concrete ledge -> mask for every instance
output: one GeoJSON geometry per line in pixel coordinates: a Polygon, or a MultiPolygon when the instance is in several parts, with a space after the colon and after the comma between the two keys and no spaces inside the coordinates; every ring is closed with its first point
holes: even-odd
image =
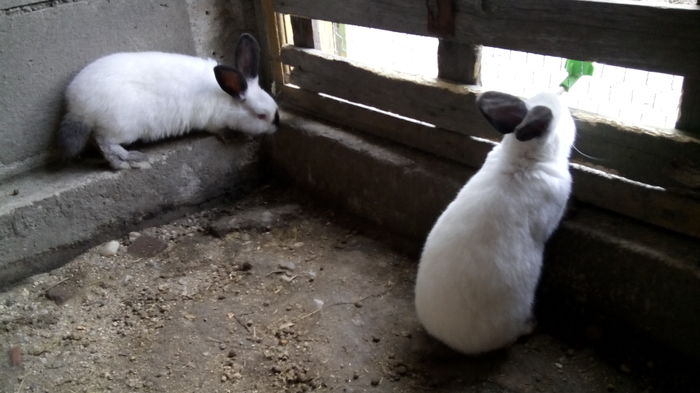
{"type": "Polygon", "coordinates": [[[259,141],[238,141],[224,144],[213,137],[194,136],[189,138],[154,145],[143,150],[150,156],[151,169],[111,172],[104,166],[84,161],[56,171],[45,170],[37,171],[3,182],[0,186],[0,287],[37,272],[48,270],[64,263],[76,252],[137,227],[143,221],[169,211],[189,206],[196,206],[214,198],[243,190],[259,180],[259,141]]]}
{"type": "MultiPolygon", "coordinates": [[[[549,244],[540,290],[539,302],[591,309],[598,314],[631,327],[666,346],[695,356],[700,356],[700,270],[698,263],[700,248],[698,242],[578,204],[574,213],[569,215],[549,244]]],[[[414,239],[418,250],[438,215],[454,197],[473,170],[424,153],[402,147],[368,136],[359,136],[291,114],[286,113],[282,120],[284,125],[265,148],[275,169],[299,184],[312,189],[332,201],[343,205],[353,212],[389,229],[414,239]]]]}

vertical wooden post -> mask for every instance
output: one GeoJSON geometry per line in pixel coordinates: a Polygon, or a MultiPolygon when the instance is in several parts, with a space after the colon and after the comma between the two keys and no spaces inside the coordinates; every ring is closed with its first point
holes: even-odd
{"type": "MultiPolygon", "coordinates": [[[[700,134],[700,78],[694,78],[684,77],[682,91],[679,108],[679,113],[676,125],[676,129],[683,130],[700,134]]],[[[700,5],[700,0],[698,0],[696,5],[700,5]]]]}
{"type": "Polygon", "coordinates": [[[279,84],[284,83],[284,73],[279,54],[282,40],[279,35],[283,34],[278,27],[278,17],[275,15],[272,0],[262,0],[259,2],[255,2],[255,9],[259,25],[259,40],[262,46],[262,55],[263,61],[261,65],[262,71],[261,84],[265,89],[270,89],[273,81],[279,84]]]}
{"type": "Polygon", "coordinates": [[[291,16],[291,21],[292,29],[293,33],[294,45],[301,48],[314,48],[314,37],[312,20],[295,16],[291,16]]]}
{"type": "Polygon", "coordinates": [[[677,129],[688,131],[700,134],[700,79],[685,77],[683,83],[682,91],[679,108],[679,113],[676,125],[677,129]]]}
{"type": "Polygon", "coordinates": [[[444,79],[467,84],[476,85],[480,84],[481,46],[475,45],[458,43],[447,39],[440,39],[438,50],[438,77],[444,79]]]}

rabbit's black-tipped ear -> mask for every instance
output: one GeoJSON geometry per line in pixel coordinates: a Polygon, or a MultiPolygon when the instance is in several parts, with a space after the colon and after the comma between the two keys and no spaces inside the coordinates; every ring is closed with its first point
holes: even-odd
{"type": "Polygon", "coordinates": [[[214,67],[215,77],[220,87],[227,93],[235,98],[244,99],[244,94],[247,89],[247,83],[246,79],[240,71],[230,66],[218,65],[214,67]]]}
{"type": "Polygon", "coordinates": [[[522,122],[515,128],[515,136],[520,141],[528,141],[534,138],[539,137],[547,131],[553,118],[553,114],[551,110],[544,106],[535,106],[529,110],[522,122]]]}
{"type": "Polygon", "coordinates": [[[481,94],[477,99],[477,105],[481,112],[489,123],[498,131],[503,134],[511,133],[523,120],[528,112],[525,103],[518,97],[509,94],[498,92],[491,91],[481,94]]]}
{"type": "Polygon", "coordinates": [[[251,79],[256,78],[258,75],[260,56],[260,47],[256,39],[252,35],[245,33],[240,37],[235,50],[235,66],[246,78],[251,79]]]}

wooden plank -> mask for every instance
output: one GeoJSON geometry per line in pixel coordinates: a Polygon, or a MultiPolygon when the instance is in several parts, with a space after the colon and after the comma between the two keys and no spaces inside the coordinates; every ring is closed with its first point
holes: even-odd
{"type": "Polygon", "coordinates": [[[278,84],[284,83],[284,72],[279,53],[280,53],[281,42],[285,42],[280,37],[282,33],[279,28],[279,21],[273,10],[272,0],[263,0],[255,3],[256,14],[258,19],[260,28],[264,34],[260,34],[263,44],[266,49],[264,52],[264,59],[266,59],[262,65],[263,71],[267,77],[278,84]]]}
{"type": "Polygon", "coordinates": [[[682,93],[679,108],[679,116],[676,125],[677,129],[688,131],[700,135],[700,78],[692,78],[686,77],[683,82],[682,93]]]}
{"type": "MultiPolygon", "coordinates": [[[[621,66],[680,75],[700,77],[700,52],[697,47],[700,36],[700,6],[677,5],[623,1],[604,1],[586,0],[569,1],[545,0],[456,0],[455,42],[485,45],[548,55],[594,61],[621,66]]],[[[311,18],[421,35],[431,35],[427,27],[428,13],[424,0],[324,0],[273,0],[277,11],[311,18]]]]}
{"type": "Polygon", "coordinates": [[[309,90],[322,92],[413,118],[455,131],[486,138],[493,137],[492,132],[485,121],[465,130],[465,125],[469,124],[478,114],[475,104],[477,90],[471,87],[413,75],[403,75],[376,70],[357,64],[346,59],[316,50],[305,50],[286,45],[282,50],[282,61],[297,68],[291,74],[291,82],[304,87],[309,90]]]}
{"type": "Polygon", "coordinates": [[[438,76],[439,78],[461,83],[476,85],[480,85],[481,51],[481,46],[469,44],[459,43],[451,40],[441,39],[438,48],[438,76]]]}
{"type": "Polygon", "coordinates": [[[577,200],[588,203],[677,232],[700,238],[700,204],[697,199],[678,194],[659,188],[653,188],[580,165],[572,164],[573,184],[573,194],[577,200]]]}
{"type": "Polygon", "coordinates": [[[472,138],[464,135],[397,117],[348,102],[343,102],[336,98],[325,97],[306,90],[287,86],[283,86],[279,99],[282,106],[331,123],[356,131],[369,134],[386,139],[458,162],[474,168],[480,167],[487,152],[494,146],[495,142],[472,143],[472,138]]]}
{"type": "Polygon", "coordinates": [[[293,34],[294,45],[301,48],[314,48],[314,34],[313,30],[312,21],[309,19],[293,16],[291,18],[291,22],[293,34]]]}
{"type": "MultiPolygon", "coordinates": [[[[282,60],[288,64],[296,67],[291,76],[292,83],[309,90],[328,94],[429,123],[454,132],[494,140],[498,136],[484,120],[476,107],[475,101],[480,89],[468,86],[449,83],[445,81],[384,72],[360,65],[343,58],[311,50],[304,50],[288,46],[282,48],[282,60]]],[[[578,132],[576,145],[582,152],[601,159],[578,158],[581,162],[638,181],[676,190],[680,192],[695,193],[700,191],[700,139],[680,132],[669,135],[625,126],[579,111],[574,111],[578,132]]]]}
{"type": "MultiPolygon", "coordinates": [[[[301,89],[285,86],[280,97],[280,102],[283,108],[290,109],[321,120],[386,139],[476,168],[481,166],[486,155],[495,145],[491,142],[472,138],[445,130],[431,127],[364,108],[358,105],[323,96],[301,89]]],[[[574,179],[573,197],[578,200],[671,230],[700,238],[700,200],[682,195],[656,187],[651,187],[621,178],[574,163],[571,168],[574,179]]]]}

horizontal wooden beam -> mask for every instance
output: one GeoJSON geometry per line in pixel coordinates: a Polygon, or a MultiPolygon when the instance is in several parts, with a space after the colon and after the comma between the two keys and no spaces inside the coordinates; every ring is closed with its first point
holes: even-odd
{"type": "Polygon", "coordinates": [[[486,154],[494,146],[495,142],[472,143],[472,138],[461,134],[419,123],[374,110],[369,110],[365,107],[336,98],[326,97],[310,91],[285,85],[282,89],[279,99],[282,106],[339,126],[366,134],[369,134],[386,139],[458,162],[474,168],[480,167],[486,154]]]}
{"type": "MultiPolygon", "coordinates": [[[[280,98],[282,107],[343,127],[382,138],[464,164],[475,169],[481,166],[487,153],[492,149],[495,143],[468,137],[445,130],[428,126],[362,107],[355,104],[324,96],[302,89],[284,86],[280,98]]],[[[574,178],[574,199],[668,229],[700,238],[700,200],[636,183],[577,164],[572,164],[572,171],[574,178]]]]}
{"type": "MultiPolygon", "coordinates": [[[[322,53],[316,50],[307,50],[287,46],[282,48],[282,61],[295,67],[290,78],[291,82],[308,90],[324,93],[432,124],[440,128],[467,135],[496,140],[499,135],[484,121],[475,104],[479,88],[455,84],[440,80],[385,72],[360,65],[340,57],[322,53]]],[[[576,146],[583,152],[598,159],[580,158],[580,162],[641,182],[692,194],[700,192],[700,139],[678,132],[666,134],[624,126],[584,112],[574,111],[578,130],[576,146]]]]}
{"type": "MultiPolygon", "coordinates": [[[[700,40],[700,7],[692,5],[653,4],[622,1],[572,0],[568,1],[546,0],[456,0],[455,30],[454,41],[469,44],[476,44],[597,62],[679,75],[700,77],[700,52],[697,48],[700,40]]],[[[428,30],[428,13],[425,0],[323,0],[274,0],[276,11],[306,17],[420,35],[432,35],[428,30]]]]}
{"type": "Polygon", "coordinates": [[[284,46],[281,53],[283,62],[296,67],[291,76],[292,83],[302,86],[309,90],[321,92],[368,105],[413,118],[455,131],[486,138],[494,137],[493,132],[485,121],[470,125],[471,120],[479,117],[475,102],[478,88],[470,86],[451,83],[443,80],[412,75],[394,73],[368,68],[350,61],[345,58],[313,50],[300,49],[293,46],[284,46]],[[468,130],[464,130],[466,125],[470,126],[468,130]]]}

